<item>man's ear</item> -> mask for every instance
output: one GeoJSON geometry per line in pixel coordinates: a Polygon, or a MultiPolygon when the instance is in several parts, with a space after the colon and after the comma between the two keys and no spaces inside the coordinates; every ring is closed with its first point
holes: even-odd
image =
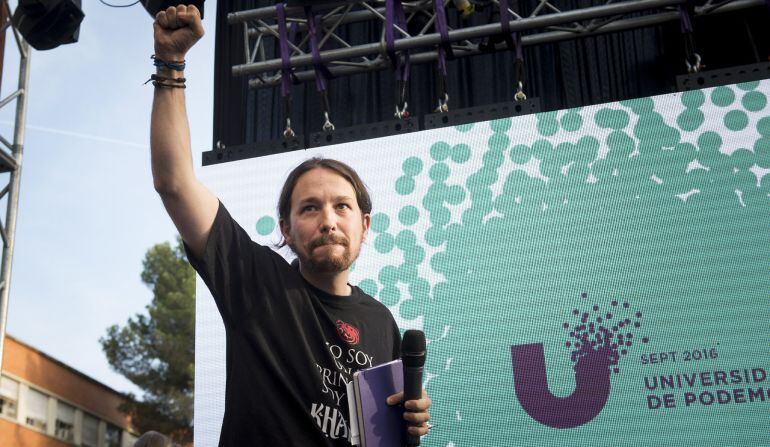
{"type": "Polygon", "coordinates": [[[290,234],[290,226],[288,222],[284,219],[282,218],[280,219],[279,220],[279,226],[281,231],[282,237],[283,237],[285,242],[290,246],[292,242],[290,234]]]}
{"type": "Polygon", "coordinates": [[[362,218],[363,228],[363,232],[362,241],[365,241],[369,231],[371,223],[371,215],[369,214],[364,214],[362,218]]]}

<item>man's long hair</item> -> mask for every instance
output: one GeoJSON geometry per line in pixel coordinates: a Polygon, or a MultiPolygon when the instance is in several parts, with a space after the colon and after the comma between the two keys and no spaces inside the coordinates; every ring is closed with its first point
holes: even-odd
{"type": "MultiPolygon", "coordinates": [[[[292,194],[297,182],[301,176],[312,169],[321,168],[328,169],[333,171],[348,181],[355,191],[357,203],[363,215],[372,213],[372,204],[370,196],[366,187],[355,170],[346,164],[336,160],[319,157],[313,157],[303,162],[293,169],[287,178],[283,186],[279,197],[278,208],[278,217],[290,225],[291,201],[292,194]]],[[[279,247],[286,246],[286,241],[282,237],[279,247]]]]}

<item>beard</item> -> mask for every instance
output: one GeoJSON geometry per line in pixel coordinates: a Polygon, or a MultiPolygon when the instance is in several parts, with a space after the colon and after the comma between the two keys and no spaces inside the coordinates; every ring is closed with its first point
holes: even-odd
{"type": "Polygon", "coordinates": [[[350,250],[349,242],[344,236],[330,235],[325,235],[310,242],[306,247],[307,259],[301,259],[304,267],[311,271],[324,274],[337,273],[347,270],[352,264],[354,257],[350,250]],[[319,256],[314,255],[315,250],[326,245],[340,245],[343,249],[342,253],[338,254],[330,254],[319,256]]]}

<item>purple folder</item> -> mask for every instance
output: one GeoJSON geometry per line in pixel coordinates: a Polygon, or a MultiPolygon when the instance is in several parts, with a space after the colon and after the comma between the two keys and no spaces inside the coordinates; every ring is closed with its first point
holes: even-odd
{"type": "Polygon", "coordinates": [[[362,370],[354,374],[354,385],[356,397],[356,409],[361,447],[402,447],[406,423],[403,417],[403,407],[399,405],[391,406],[386,403],[387,397],[403,390],[403,367],[400,359],[371,368],[362,370]]]}

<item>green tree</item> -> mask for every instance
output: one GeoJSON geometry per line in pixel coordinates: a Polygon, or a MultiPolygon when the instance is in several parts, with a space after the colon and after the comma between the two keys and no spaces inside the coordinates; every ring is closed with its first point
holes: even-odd
{"type": "Polygon", "coordinates": [[[131,417],[134,424],[141,433],[152,430],[170,435],[176,442],[187,443],[192,441],[193,413],[195,282],[195,272],[188,263],[182,244],[181,238],[177,237],[176,247],[172,247],[168,242],[156,245],[148,250],[143,261],[142,281],[153,291],[153,300],[147,307],[147,314],[135,314],[122,326],[114,325],[108,328],[105,336],[101,338],[100,342],[110,364],[114,369],[142,389],[144,393],[140,401],[132,393],[120,410],[131,417]]]}

